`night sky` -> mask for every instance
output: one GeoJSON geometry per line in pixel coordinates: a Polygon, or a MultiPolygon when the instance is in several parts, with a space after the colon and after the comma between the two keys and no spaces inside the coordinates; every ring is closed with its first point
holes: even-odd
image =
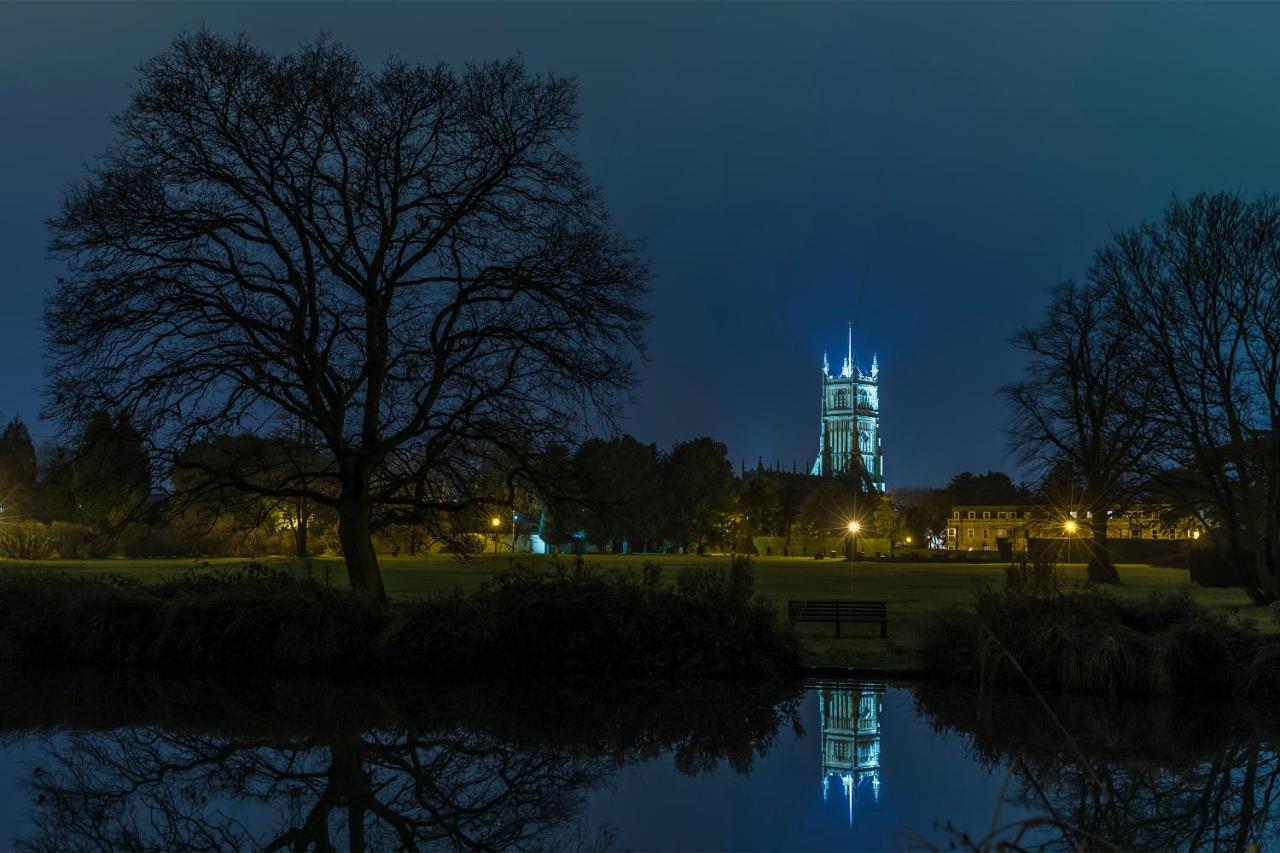
{"type": "MultiPolygon", "coordinates": [[[[1115,229],[1156,215],[1169,198],[1205,189],[1280,190],[1280,5],[1101,4],[701,5],[590,5],[0,5],[0,406],[33,422],[41,404],[41,306],[60,268],[46,258],[44,221],[57,212],[61,191],[111,139],[110,116],[124,108],[138,61],[162,51],[184,28],[247,33],[257,45],[282,53],[327,29],[373,64],[393,53],[428,63],[523,55],[532,69],[576,76],[581,92],[580,154],[624,232],[644,238],[656,277],[650,302],[650,359],[624,429],[661,445],[705,433],[728,443],[732,457],[808,466],[817,450],[818,374],[824,347],[838,368],[849,320],[864,367],[879,352],[886,478],[891,487],[941,483],[961,469],[1008,468],[998,387],[1018,377],[1020,358],[1006,343],[1014,327],[1037,320],[1048,284],[1084,273],[1093,250],[1115,229]]],[[[52,424],[33,423],[37,439],[53,435],[52,424]]]]}

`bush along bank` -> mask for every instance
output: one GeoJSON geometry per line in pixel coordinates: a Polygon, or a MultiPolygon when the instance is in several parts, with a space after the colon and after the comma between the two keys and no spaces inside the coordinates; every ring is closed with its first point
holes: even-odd
{"type": "Polygon", "coordinates": [[[683,570],[671,583],[663,582],[661,566],[646,565],[642,577],[605,574],[579,567],[548,574],[517,567],[476,591],[380,606],[313,580],[251,564],[235,570],[195,571],[176,581],[143,586],[118,579],[88,580],[28,571],[0,573],[0,661],[252,669],[386,670],[446,675],[498,675],[572,677],[740,677],[788,673],[800,665],[796,640],[771,603],[755,593],[751,562],[740,558],[728,566],[683,570]]]}
{"type": "Polygon", "coordinates": [[[1280,637],[1263,635],[1250,625],[1235,624],[1204,609],[1185,594],[1153,595],[1143,600],[1126,600],[1099,588],[1063,592],[1052,567],[1011,568],[1004,589],[977,584],[973,604],[940,611],[923,620],[915,650],[918,668],[928,676],[960,682],[1036,687],[1051,690],[1155,696],[1223,694],[1263,698],[1280,697],[1280,637]]]}

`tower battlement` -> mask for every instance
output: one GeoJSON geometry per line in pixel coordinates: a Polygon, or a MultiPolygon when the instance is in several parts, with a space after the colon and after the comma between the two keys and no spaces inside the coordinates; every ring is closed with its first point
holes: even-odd
{"type": "Polygon", "coordinates": [[[869,370],[864,372],[859,364],[852,342],[852,326],[850,322],[847,353],[839,373],[832,373],[827,354],[823,354],[819,453],[812,468],[812,474],[820,476],[837,476],[855,472],[861,466],[879,491],[885,491],[880,429],[879,384],[879,358],[873,354],[869,370]]]}

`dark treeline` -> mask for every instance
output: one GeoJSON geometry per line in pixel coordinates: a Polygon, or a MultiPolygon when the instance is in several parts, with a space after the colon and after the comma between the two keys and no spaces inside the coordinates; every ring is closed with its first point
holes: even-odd
{"type": "Polygon", "coordinates": [[[620,550],[681,550],[688,552],[718,549],[752,553],[755,537],[820,537],[838,535],[852,518],[871,529],[884,513],[883,500],[864,479],[856,476],[824,479],[775,467],[767,469],[761,459],[750,470],[740,463],[736,474],[724,444],[707,437],[680,442],[665,451],[626,435],[611,439],[593,439],[584,443],[569,461],[567,482],[572,498],[551,501],[552,539],[559,542],[577,535],[599,546],[620,550]]]}
{"type": "MultiPolygon", "coordinates": [[[[434,549],[466,554],[497,546],[503,552],[537,534],[552,548],[642,552],[756,552],[757,537],[820,539],[841,536],[849,520],[857,519],[868,541],[927,547],[932,538],[940,543],[951,506],[959,504],[1005,504],[1026,501],[1028,490],[1000,472],[957,474],[945,487],[905,489],[895,496],[875,495],[863,478],[824,478],[763,465],[733,467],[724,444],[705,436],[680,442],[665,450],[629,435],[586,440],[573,451],[556,445],[538,463],[537,485],[519,480],[518,472],[487,465],[472,488],[507,498],[441,515],[431,525],[387,524],[373,536],[378,552],[411,555],[434,549]]],[[[53,445],[38,453],[23,422],[15,417],[0,435],[0,465],[5,473],[0,555],[13,559],[132,557],[316,556],[342,553],[335,510],[303,496],[268,496],[208,472],[234,466],[244,480],[270,481],[304,465],[317,469],[332,463],[320,446],[288,433],[230,435],[190,446],[167,481],[152,467],[146,435],[122,416],[96,412],[69,446],[53,445]]]]}
{"type": "Polygon", "coordinates": [[[1218,193],[1173,200],[1158,220],[1117,232],[1110,243],[1097,251],[1084,283],[1066,282],[1050,290],[1050,303],[1042,323],[1016,333],[1012,343],[1032,356],[1024,380],[1003,390],[1013,411],[1009,437],[1022,460],[1088,519],[1092,529],[1090,576],[1097,581],[1118,581],[1108,548],[1106,518],[1136,503],[1158,504],[1183,517],[1195,516],[1209,532],[1208,539],[1234,569],[1247,593],[1260,604],[1280,599],[1280,313],[1280,197],[1218,193]]]}

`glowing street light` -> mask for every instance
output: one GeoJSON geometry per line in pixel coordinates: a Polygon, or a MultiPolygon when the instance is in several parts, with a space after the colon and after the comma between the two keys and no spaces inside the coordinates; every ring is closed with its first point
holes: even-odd
{"type": "Polygon", "coordinates": [[[493,530],[494,550],[496,556],[498,553],[499,542],[498,535],[498,529],[501,524],[501,518],[494,516],[496,517],[491,518],[491,526],[493,530]]]}
{"type": "Polygon", "coordinates": [[[1068,520],[1064,522],[1063,529],[1069,535],[1074,534],[1078,528],[1077,522],[1073,520],[1068,520]]]}
{"type": "Polygon", "coordinates": [[[856,544],[856,536],[860,528],[860,524],[855,520],[850,520],[847,524],[847,528],[849,532],[849,541],[846,559],[851,562],[855,560],[857,555],[856,544]]]}
{"type": "Polygon", "coordinates": [[[1200,530],[1196,530],[1192,532],[1192,539],[1196,539],[1200,538],[1200,530]]]}

